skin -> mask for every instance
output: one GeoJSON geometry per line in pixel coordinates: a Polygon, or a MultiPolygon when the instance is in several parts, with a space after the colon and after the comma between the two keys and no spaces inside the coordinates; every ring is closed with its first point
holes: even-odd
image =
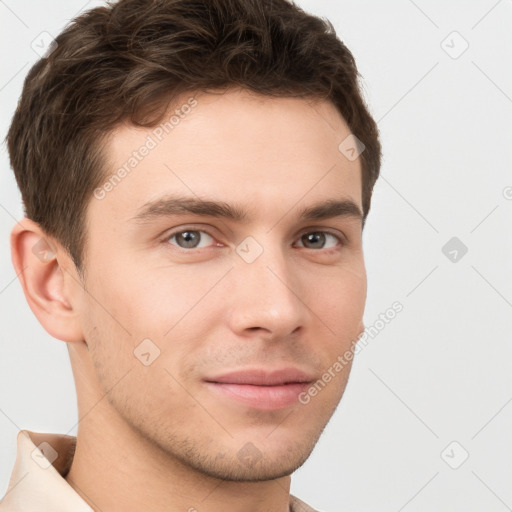
{"type": "MultiPolygon", "coordinates": [[[[306,461],[343,395],[351,368],[349,363],[310,401],[270,411],[256,409],[212,391],[202,379],[237,369],[296,367],[319,379],[361,334],[367,285],[362,246],[362,220],[352,217],[299,221],[298,210],[327,199],[350,199],[362,209],[360,160],[348,161],[337,147],[351,132],[332,103],[294,98],[269,98],[234,89],[222,94],[196,94],[197,105],[104,199],[91,198],[87,212],[86,278],[82,283],[70,257],[60,245],[26,217],[13,228],[11,239],[13,261],[31,309],[50,335],[67,342],[77,390],[79,421],[76,452],[67,480],[95,511],[164,511],[288,512],[290,475],[306,461]],[[166,216],[141,225],[130,220],[147,201],[172,193],[221,201],[241,206],[251,218],[250,223],[194,214],[166,216]],[[235,250],[248,235],[254,238],[264,251],[251,263],[245,262],[235,250]],[[160,355],[146,367],[133,352],[147,337],[160,349],[160,355]],[[188,248],[171,234],[199,229],[200,248],[188,248]],[[36,257],[31,248],[44,236],[53,252],[45,262],[36,257]],[[301,235],[326,230],[347,240],[327,235],[323,242],[309,243],[301,235]],[[248,442],[256,455],[252,464],[237,455],[248,442]]],[[[152,129],[119,125],[106,145],[110,176],[146,139],[152,129]]]]}

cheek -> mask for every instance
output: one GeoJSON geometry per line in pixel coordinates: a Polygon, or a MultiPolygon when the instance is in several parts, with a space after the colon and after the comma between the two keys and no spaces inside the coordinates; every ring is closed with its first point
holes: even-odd
{"type": "Polygon", "coordinates": [[[367,286],[366,276],[363,265],[355,265],[351,267],[345,267],[319,281],[312,282],[310,289],[315,289],[316,293],[311,296],[311,308],[326,325],[335,333],[337,338],[355,338],[359,332],[365,307],[367,286]]]}
{"type": "Polygon", "coordinates": [[[96,298],[90,300],[90,310],[86,316],[92,327],[96,327],[98,331],[96,338],[102,345],[96,355],[99,361],[114,358],[125,368],[134,363],[141,364],[136,358],[138,353],[145,354],[149,352],[149,359],[156,361],[151,364],[151,369],[163,365],[176,374],[181,370],[179,362],[187,360],[201,345],[201,340],[207,339],[214,328],[214,324],[219,322],[219,307],[223,307],[215,293],[209,293],[219,278],[218,275],[222,269],[205,275],[199,275],[191,269],[180,271],[176,268],[166,267],[143,275],[139,266],[139,271],[110,272],[107,278],[101,280],[91,292],[96,298]]]}
{"type": "Polygon", "coordinates": [[[165,323],[181,317],[188,311],[193,309],[209,291],[227,269],[222,268],[209,268],[205,266],[199,267],[192,265],[149,265],[141,261],[139,265],[121,265],[112,271],[111,275],[100,283],[100,289],[106,300],[120,316],[132,319],[150,318],[154,319],[159,318],[165,323]]]}
{"type": "Polygon", "coordinates": [[[98,325],[117,334],[118,338],[129,338],[134,341],[140,337],[148,337],[153,334],[161,335],[171,322],[179,299],[174,293],[170,293],[171,286],[163,279],[152,281],[138,269],[120,265],[101,276],[97,277],[95,285],[90,287],[89,315],[98,325]]]}

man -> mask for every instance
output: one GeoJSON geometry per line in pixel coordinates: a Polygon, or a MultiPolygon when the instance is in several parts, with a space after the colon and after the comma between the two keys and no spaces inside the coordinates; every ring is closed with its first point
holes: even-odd
{"type": "Polygon", "coordinates": [[[378,132],[360,94],[355,60],[327,23],[308,14],[286,0],[125,0],[83,13],[58,36],[50,52],[31,69],[7,137],[10,157],[27,215],[12,228],[12,261],[31,309],[48,333],[67,344],[76,385],[79,416],[77,437],[22,430],[18,435],[18,456],[1,511],[102,511],[296,512],[314,510],[290,493],[291,474],[306,461],[344,393],[351,366],[354,345],[361,331],[367,288],[361,236],[381,162],[378,132]]]}

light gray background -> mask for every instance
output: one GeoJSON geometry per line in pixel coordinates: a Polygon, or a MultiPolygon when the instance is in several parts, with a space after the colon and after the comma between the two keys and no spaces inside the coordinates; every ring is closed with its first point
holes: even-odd
{"type": "MultiPolygon", "coordinates": [[[[363,76],[365,95],[381,131],[384,159],[364,237],[369,289],[364,323],[369,326],[398,299],[405,308],[358,354],[344,398],[309,461],[292,477],[292,492],[322,511],[429,511],[500,512],[512,509],[512,350],[510,342],[512,329],[512,66],[512,2],[508,0],[411,1],[301,0],[296,3],[308,11],[331,20],[341,38],[353,52],[363,76]],[[466,245],[469,252],[453,263],[441,250],[453,236],[466,245]],[[459,465],[466,451],[470,456],[457,470],[449,467],[459,465]]],[[[4,495],[15,456],[15,439],[19,428],[76,434],[77,413],[73,380],[65,344],[48,336],[29,309],[10,262],[9,230],[22,215],[21,202],[3,145],[1,149],[0,200],[0,495],[4,495]]],[[[0,136],[4,137],[29,67],[37,58],[30,44],[44,30],[56,36],[73,15],[102,2],[4,0],[0,2],[1,63],[0,86],[1,123],[0,136]]]]}

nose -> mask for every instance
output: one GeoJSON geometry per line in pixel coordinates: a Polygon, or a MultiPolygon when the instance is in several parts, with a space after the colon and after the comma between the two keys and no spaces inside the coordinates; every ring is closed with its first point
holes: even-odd
{"type": "Polygon", "coordinates": [[[310,314],[307,304],[306,291],[302,288],[298,274],[293,271],[290,258],[285,255],[280,248],[271,249],[267,246],[255,261],[248,263],[241,258],[235,261],[235,267],[230,273],[232,296],[229,318],[230,328],[239,336],[249,336],[271,341],[288,338],[299,331],[307,322],[310,314]]]}

